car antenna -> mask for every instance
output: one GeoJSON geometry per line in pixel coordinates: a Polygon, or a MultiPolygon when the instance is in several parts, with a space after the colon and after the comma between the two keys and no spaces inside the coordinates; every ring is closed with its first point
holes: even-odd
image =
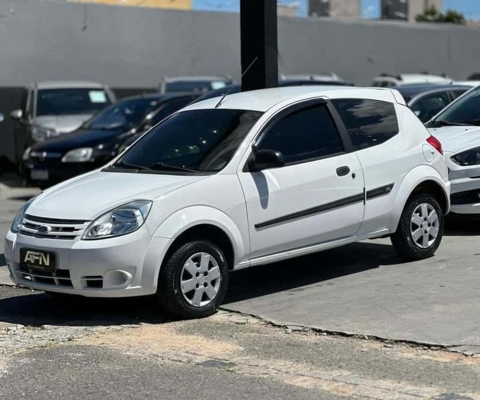
{"type": "MultiPolygon", "coordinates": [[[[232,84],[229,89],[222,97],[215,107],[216,110],[222,103],[226,97],[233,89],[234,85],[232,84]]],[[[247,68],[243,73],[241,76],[241,80],[245,75],[258,59],[258,55],[247,68]]]]}

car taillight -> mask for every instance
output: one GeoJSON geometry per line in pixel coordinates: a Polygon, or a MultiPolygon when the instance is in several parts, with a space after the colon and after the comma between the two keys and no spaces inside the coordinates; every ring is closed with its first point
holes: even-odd
{"type": "Polygon", "coordinates": [[[427,142],[433,147],[441,154],[443,155],[443,151],[441,142],[435,137],[433,136],[431,136],[427,138],[427,142]]]}

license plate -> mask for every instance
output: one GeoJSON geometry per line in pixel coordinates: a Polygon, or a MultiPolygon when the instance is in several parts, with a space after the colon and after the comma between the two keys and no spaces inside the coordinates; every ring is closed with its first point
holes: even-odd
{"type": "Polygon", "coordinates": [[[56,254],[54,253],[35,250],[29,249],[20,249],[20,267],[24,269],[29,269],[40,272],[45,273],[54,273],[56,269],[56,254]]]}
{"type": "Polygon", "coordinates": [[[47,170],[32,170],[31,173],[31,179],[34,180],[48,180],[49,178],[49,171],[47,170]]]}

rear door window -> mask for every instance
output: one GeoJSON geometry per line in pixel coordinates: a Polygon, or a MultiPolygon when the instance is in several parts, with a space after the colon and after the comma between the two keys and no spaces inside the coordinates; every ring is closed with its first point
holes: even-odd
{"type": "Polygon", "coordinates": [[[332,101],[343,122],[350,137],[355,150],[360,150],[381,144],[398,134],[399,130],[395,107],[392,103],[374,100],[364,99],[337,99],[332,101]]]}

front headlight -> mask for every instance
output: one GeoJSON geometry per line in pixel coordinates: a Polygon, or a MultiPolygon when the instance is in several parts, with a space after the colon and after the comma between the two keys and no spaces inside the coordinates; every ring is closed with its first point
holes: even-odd
{"type": "Polygon", "coordinates": [[[91,148],[78,148],[80,149],[75,149],[70,151],[62,158],[62,162],[66,163],[71,162],[87,162],[91,160],[92,158],[93,153],[93,149],[91,148]]]}
{"type": "Polygon", "coordinates": [[[90,240],[108,238],[119,236],[131,233],[139,229],[144,223],[148,216],[152,205],[152,201],[141,200],[137,200],[119,207],[105,214],[96,220],[92,222],[83,235],[83,239],[90,240]]]}
{"type": "Polygon", "coordinates": [[[455,155],[451,157],[452,161],[459,165],[463,166],[478,165],[480,164],[480,147],[476,147],[478,148],[471,149],[455,155]]]}
{"type": "Polygon", "coordinates": [[[32,131],[32,139],[38,142],[40,142],[48,139],[54,137],[59,136],[59,133],[54,129],[38,126],[33,126],[32,131]]]}
{"type": "Polygon", "coordinates": [[[20,231],[20,226],[22,222],[27,210],[32,203],[36,198],[37,196],[33,198],[24,203],[15,217],[10,228],[12,232],[17,233],[20,231]]]}

